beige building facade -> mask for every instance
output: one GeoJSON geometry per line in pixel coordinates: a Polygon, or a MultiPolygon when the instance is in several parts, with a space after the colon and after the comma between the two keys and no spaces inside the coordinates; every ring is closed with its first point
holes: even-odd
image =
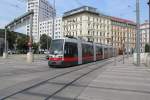
{"type": "Polygon", "coordinates": [[[64,36],[67,35],[73,36],[76,37],[80,37],[85,39],[89,41],[93,41],[97,43],[108,44],[110,44],[111,32],[111,21],[109,17],[105,15],[99,13],[96,8],[89,7],[87,6],[83,6],[83,7],[75,9],[72,10],[65,13],[64,12],[63,21],[63,32],[64,36]]]}
{"type": "Polygon", "coordinates": [[[141,52],[145,52],[145,45],[148,44],[149,44],[149,25],[148,21],[145,21],[144,23],[140,25],[140,29],[141,35],[140,34],[141,38],[141,46],[140,50],[141,52]]]}
{"type": "Polygon", "coordinates": [[[132,21],[119,18],[113,17],[111,17],[112,31],[113,45],[117,47],[118,48],[118,52],[121,54],[122,54],[124,49],[126,53],[128,51],[132,53],[134,51],[136,42],[136,23],[135,23],[132,21]]]}
{"type": "Polygon", "coordinates": [[[82,7],[78,8],[64,13],[63,19],[63,33],[65,35],[63,36],[68,35],[76,37],[81,37],[86,39],[89,41],[95,41],[93,42],[104,44],[116,46],[118,49],[118,53],[122,54],[124,49],[126,53],[127,51],[132,52],[133,52],[135,48],[136,36],[136,23],[135,23],[132,21],[124,19],[113,17],[102,14],[98,12],[96,8],[85,6],[82,7]]]}

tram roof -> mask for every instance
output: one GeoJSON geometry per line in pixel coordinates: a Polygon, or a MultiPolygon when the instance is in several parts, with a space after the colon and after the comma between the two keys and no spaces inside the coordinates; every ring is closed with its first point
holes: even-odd
{"type": "MultiPolygon", "coordinates": [[[[72,42],[77,43],[79,38],[75,38],[65,37],[64,38],[58,39],[53,39],[56,40],[62,40],[62,39],[68,42],[72,42]]],[[[85,41],[81,39],[80,38],[81,42],[81,43],[90,44],[100,45],[106,47],[112,47],[112,45],[110,45],[98,43],[85,41]]]]}

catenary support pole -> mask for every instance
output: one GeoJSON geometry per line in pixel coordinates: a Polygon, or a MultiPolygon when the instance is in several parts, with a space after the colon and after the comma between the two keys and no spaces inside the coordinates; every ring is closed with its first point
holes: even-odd
{"type": "Polygon", "coordinates": [[[148,1],[149,9],[149,46],[150,44],[150,0],[148,1]]]}
{"type": "Polygon", "coordinates": [[[28,47],[29,45],[29,52],[27,54],[27,63],[32,63],[34,61],[32,49],[32,41],[33,43],[32,35],[32,31],[33,27],[32,29],[33,25],[33,13],[30,17],[30,33],[28,47]]]}
{"type": "Polygon", "coordinates": [[[140,12],[139,5],[140,7],[139,0],[136,0],[136,25],[137,23],[136,32],[136,46],[137,58],[136,62],[137,60],[137,66],[140,66],[140,12]]]}
{"type": "MultiPolygon", "coordinates": [[[[127,58],[129,58],[129,31],[127,31],[127,58]]],[[[129,28],[128,24],[127,24],[127,28],[129,28]]],[[[127,30],[129,30],[127,29],[127,30]]]]}
{"type": "Polygon", "coordinates": [[[53,22],[52,35],[52,39],[54,39],[55,35],[54,37],[55,33],[55,0],[53,2],[53,13],[52,11],[53,22]]]}

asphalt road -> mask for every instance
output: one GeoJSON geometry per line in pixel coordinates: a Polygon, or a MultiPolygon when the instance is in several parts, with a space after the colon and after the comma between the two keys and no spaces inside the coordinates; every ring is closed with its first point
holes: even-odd
{"type": "Polygon", "coordinates": [[[45,60],[43,55],[39,57],[40,59],[38,60],[38,57],[33,64],[27,64],[26,62],[25,55],[19,55],[21,56],[15,55],[13,56],[9,56],[8,59],[6,59],[0,58],[0,90],[5,88],[10,87],[18,83],[26,81],[31,80],[38,77],[42,75],[46,72],[49,72],[50,70],[48,66],[47,65],[47,61],[45,60]],[[41,59],[42,58],[44,59],[41,59]]]}
{"type": "Polygon", "coordinates": [[[118,64],[114,65],[114,59],[110,59],[92,63],[82,65],[74,67],[66,68],[48,68],[47,62],[41,54],[40,57],[36,56],[35,62],[31,64],[26,64],[24,56],[11,56],[6,60],[0,58],[0,100],[149,100],[150,96],[149,97],[150,91],[149,92],[150,87],[149,82],[150,82],[149,75],[150,77],[149,68],[142,65],[137,67],[133,63],[133,59],[132,57],[125,59],[125,63],[122,65],[122,59],[120,59],[121,56],[117,58],[117,63],[118,64]]]}

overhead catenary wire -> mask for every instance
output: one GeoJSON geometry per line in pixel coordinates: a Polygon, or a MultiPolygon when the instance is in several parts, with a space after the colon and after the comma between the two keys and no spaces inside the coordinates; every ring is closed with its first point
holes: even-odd
{"type": "Polygon", "coordinates": [[[75,0],[76,2],[79,6],[83,6],[83,5],[79,0],[75,0]]]}
{"type": "Polygon", "coordinates": [[[20,2],[24,2],[22,3],[29,1],[27,0],[18,0],[20,2]]]}
{"type": "Polygon", "coordinates": [[[1,3],[6,4],[12,7],[19,9],[24,9],[18,5],[20,4],[15,4],[2,0],[1,3]]]}

